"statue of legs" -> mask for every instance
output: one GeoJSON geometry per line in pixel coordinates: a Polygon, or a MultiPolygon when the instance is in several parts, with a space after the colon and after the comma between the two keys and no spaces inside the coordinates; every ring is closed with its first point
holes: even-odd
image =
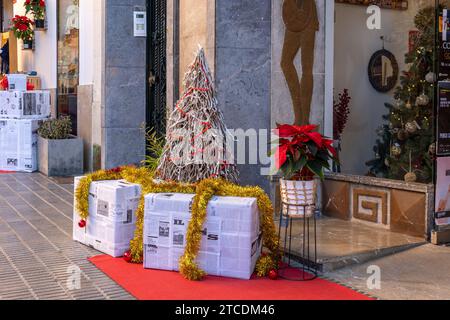
{"type": "Polygon", "coordinates": [[[304,125],[309,124],[310,118],[310,114],[314,83],[313,73],[314,61],[315,36],[316,30],[312,28],[308,28],[301,32],[293,32],[286,29],[282,56],[281,67],[285,76],[291,95],[295,117],[295,125],[304,125]],[[294,61],[301,48],[302,77],[300,82],[299,76],[294,64],[294,61]]]}

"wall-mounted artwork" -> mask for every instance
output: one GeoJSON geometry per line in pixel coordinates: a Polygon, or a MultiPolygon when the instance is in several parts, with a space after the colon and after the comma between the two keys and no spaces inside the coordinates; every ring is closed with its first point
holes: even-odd
{"type": "Polygon", "coordinates": [[[372,5],[376,5],[382,8],[400,10],[407,10],[408,8],[408,1],[406,0],[335,0],[337,4],[338,3],[352,4],[359,5],[363,5],[367,6],[372,5]]]}

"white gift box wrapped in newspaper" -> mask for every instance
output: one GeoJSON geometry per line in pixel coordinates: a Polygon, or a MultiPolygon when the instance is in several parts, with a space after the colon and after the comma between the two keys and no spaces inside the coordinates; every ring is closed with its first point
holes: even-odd
{"type": "Polygon", "coordinates": [[[24,172],[33,172],[37,170],[37,131],[41,121],[37,120],[0,119],[0,170],[24,172]]]}
{"type": "MultiPolygon", "coordinates": [[[[133,238],[136,225],[136,211],[138,207],[141,195],[141,187],[135,184],[131,184],[125,181],[122,180],[118,181],[99,181],[91,183],[89,198],[89,215],[86,227],[81,229],[78,224],[81,219],[74,208],[73,229],[73,238],[74,240],[94,248],[113,257],[121,257],[130,248],[130,242],[133,238]]],[[[77,177],[75,180],[75,191],[77,187],[82,177],[77,177]]]]}
{"type": "Polygon", "coordinates": [[[27,89],[27,80],[28,76],[25,74],[9,74],[7,75],[8,83],[8,90],[13,91],[26,91],[27,89]]]}
{"type": "MultiPolygon", "coordinates": [[[[199,267],[210,275],[220,276],[243,279],[250,279],[254,271],[257,260],[261,253],[262,244],[259,223],[259,213],[256,199],[250,198],[222,197],[214,197],[210,202],[207,209],[208,215],[204,228],[200,251],[197,260],[199,267]]],[[[157,269],[175,271],[179,271],[179,258],[183,255],[186,242],[186,235],[191,217],[191,207],[195,195],[177,194],[150,194],[145,197],[144,246],[144,267],[150,269],[157,269]]]]}
{"type": "Polygon", "coordinates": [[[21,119],[44,119],[50,117],[51,111],[51,100],[50,91],[0,91],[0,118],[21,119]]]}

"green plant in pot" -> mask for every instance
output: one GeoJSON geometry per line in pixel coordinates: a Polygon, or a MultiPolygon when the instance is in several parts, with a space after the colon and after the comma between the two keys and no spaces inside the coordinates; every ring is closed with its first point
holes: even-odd
{"type": "Polygon", "coordinates": [[[32,14],[34,18],[35,26],[36,30],[45,30],[46,7],[46,3],[45,0],[26,0],[24,3],[25,10],[26,14],[32,13],[30,14],[32,14]]]}
{"type": "Polygon", "coordinates": [[[32,27],[35,23],[27,17],[23,16],[16,15],[15,17],[11,19],[12,24],[11,29],[14,33],[17,38],[23,40],[23,50],[32,50],[34,46],[33,47],[34,35],[34,31],[32,27]]]}
{"type": "Polygon", "coordinates": [[[39,171],[49,176],[73,176],[83,174],[84,170],[84,151],[83,140],[72,135],[72,123],[70,117],[63,116],[58,119],[51,119],[43,122],[38,129],[38,149],[39,171]]]}
{"type": "Polygon", "coordinates": [[[324,173],[325,169],[330,169],[330,163],[332,160],[337,161],[336,157],[337,155],[336,151],[333,147],[333,140],[325,137],[315,131],[318,127],[315,125],[299,126],[287,125],[278,125],[275,133],[280,139],[274,142],[278,145],[275,151],[276,168],[281,172],[283,177],[280,181],[281,196],[283,213],[285,215],[295,217],[310,217],[314,215],[317,195],[317,178],[324,180],[324,173]]]}

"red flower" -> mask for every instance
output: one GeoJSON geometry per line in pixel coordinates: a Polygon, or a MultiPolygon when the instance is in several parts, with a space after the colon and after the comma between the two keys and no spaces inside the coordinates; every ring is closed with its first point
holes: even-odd
{"type": "Polygon", "coordinates": [[[295,176],[301,175],[302,178],[311,179],[316,175],[323,177],[323,168],[329,168],[328,162],[337,156],[336,150],[332,146],[333,140],[323,137],[320,133],[315,131],[319,127],[315,125],[300,126],[290,125],[278,125],[275,133],[280,137],[275,154],[276,168],[282,170],[288,178],[295,176]]]}

